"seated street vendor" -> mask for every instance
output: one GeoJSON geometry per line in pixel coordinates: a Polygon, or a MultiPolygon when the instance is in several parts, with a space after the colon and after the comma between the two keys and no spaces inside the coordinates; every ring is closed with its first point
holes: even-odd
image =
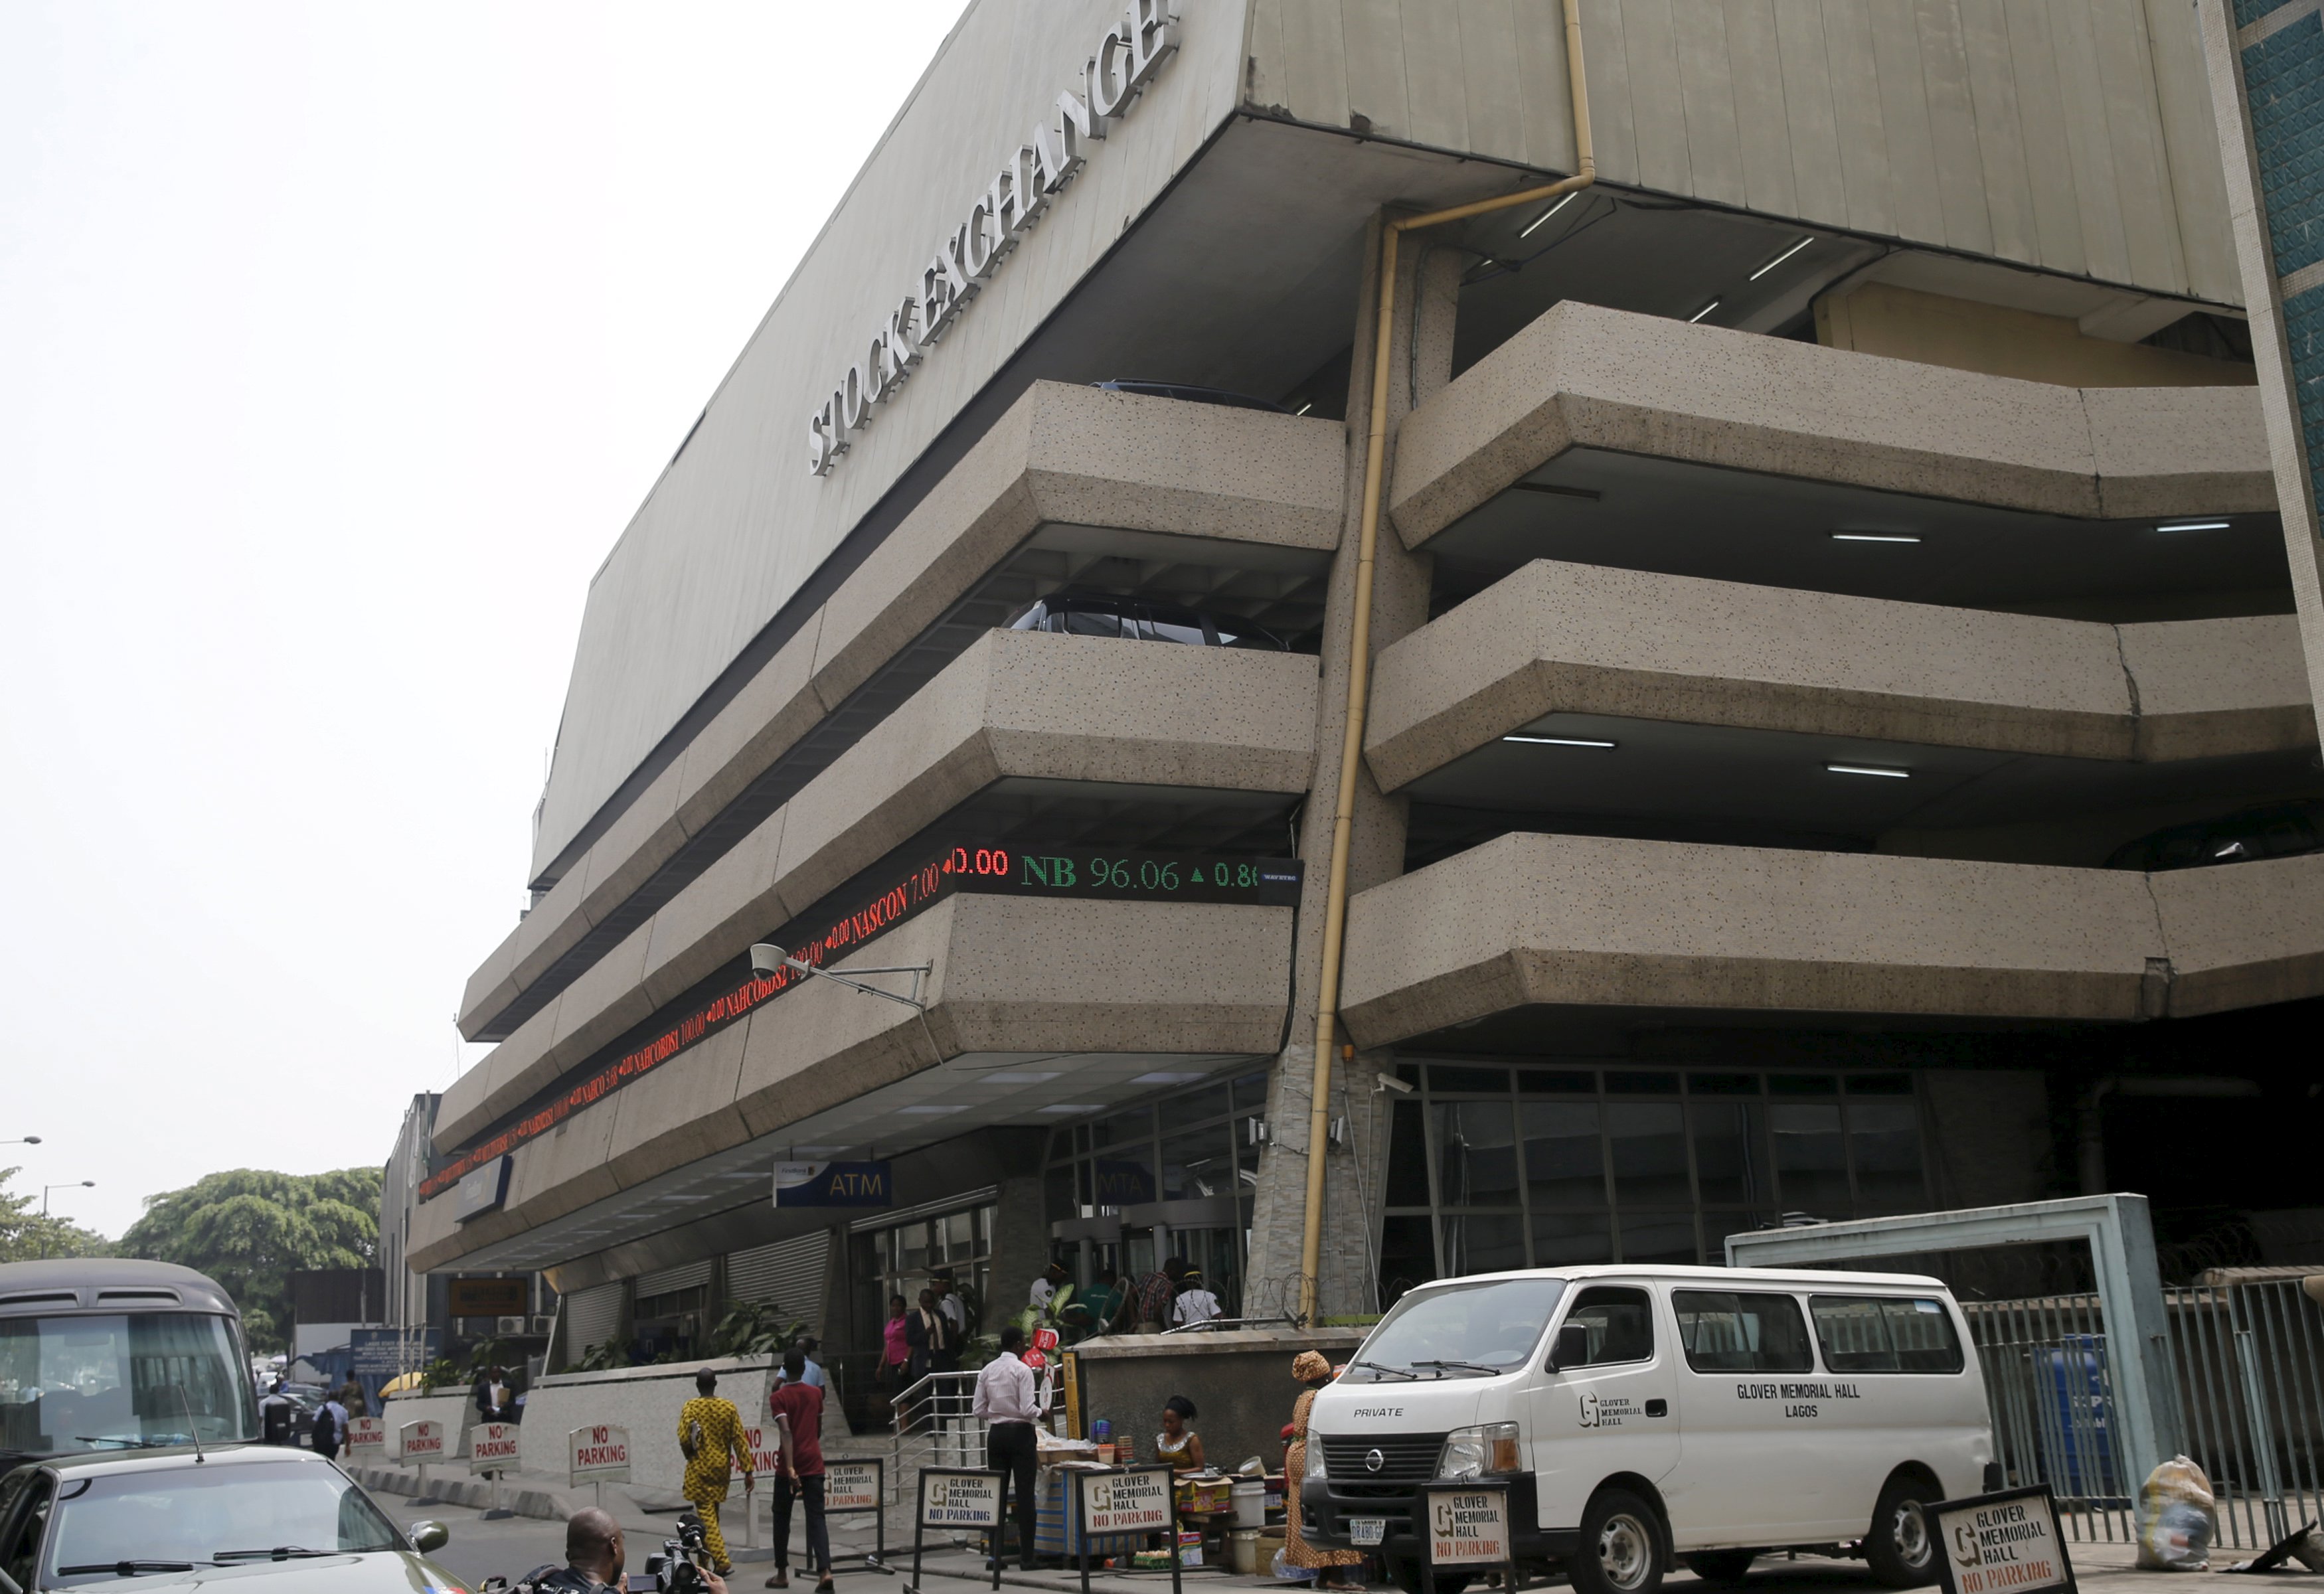
{"type": "Polygon", "coordinates": [[[1156,1440],[1157,1457],[1171,1463],[1176,1475],[1201,1471],[1205,1468],[1202,1438],[1187,1425],[1197,1414],[1195,1406],[1183,1396],[1172,1396],[1166,1404],[1161,1417],[1162,1428],[1156,1440]]]}

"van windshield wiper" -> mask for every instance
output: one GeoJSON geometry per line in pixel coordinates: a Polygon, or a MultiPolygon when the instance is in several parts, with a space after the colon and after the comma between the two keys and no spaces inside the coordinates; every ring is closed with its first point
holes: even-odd
{"type": "Polygon", "coordinates": [[[1396,1376],[1407,1380],[1416,1379],[1417,1375],[1407,1368],[1391,1368],[1376,1362],[1361,1359],[1351,1362],[1351,1366],[1369,1369],[1378,1373],[1396,1376]]]}
{"type": "Polygon", "coordinates": [[[1416,1368],[1433,1368],[1438,1370],[1438,1377],[1442,1377],[1446,1370],[1463,1370],[1498,1377],[1506,1369],[1455,1359],[1421,1359],[1411,1364],[1416,1368]]]}
{"type": "Polygon", "coordinates": [[[152,1560],[124,1560],[114,1562],[65,1566],[56,1569],[59,1576],[69,1576],[109,1572],[126,1577],[146,1572],[189,1571],[195,1570],[192,1562],[152,1560]]]}
{"type": "Polygon", "coordinates": [[[236,1560],[260,1558],[283,1559],[321,1557],[333,1553],[297,1546],[287,1545],[263,1549],[252,1549],[220,1552],[212,1556],[213,1562],[224,1562],[236,1560]]]}

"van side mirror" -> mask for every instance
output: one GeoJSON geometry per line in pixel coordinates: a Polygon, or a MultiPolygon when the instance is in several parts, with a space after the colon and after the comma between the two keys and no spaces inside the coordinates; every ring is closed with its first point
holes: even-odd
{"type": "Polygon", "coordinates": [[[1584,1324],[1570,1323],[1563,1326],[1555,1332],[1547,1370],[1555,1371],[1588,1365],[1591,1359],[1588,1327],[1584,1324]]]}
{"type": "Polygon", "coordinates": [[[422,1519],[410,1524],[408,1531],[417,1551],[424,1554],[441,1549],[449,1540],[448,1529],[442,1522],[431,1519],[422,1519]]]}

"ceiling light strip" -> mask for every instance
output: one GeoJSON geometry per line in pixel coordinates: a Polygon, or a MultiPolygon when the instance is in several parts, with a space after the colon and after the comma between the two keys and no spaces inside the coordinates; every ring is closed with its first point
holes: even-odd
{"type": "Polygon", "coordinates": [[[1837,774],[1897,779],[1910,779],[1911,770],[1900,768],[1838,763],[1827,763],[1825,767],[1829,772],[1837,774]]]}
{"type": "Polygon", "coordinates": [[[1510,733],[1502,738],[1503,742],[1531,744],[1564,746],[1609,750],[1618,747],[1616,741],[1510,733]]]}
{"type": "Polygon", "coordinates": [[[1814,241],[1814,235],[1811,235],[1802,238],[1788,249],[1751,274],[1748,281],[1756,281],[1794,256],[1814,241]]]}

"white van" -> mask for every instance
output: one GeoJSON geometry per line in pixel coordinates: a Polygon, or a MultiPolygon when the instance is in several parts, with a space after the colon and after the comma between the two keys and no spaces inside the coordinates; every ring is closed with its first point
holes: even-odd
{"type": "MultiPolygon", "coordinates": [[[[1419,1286],[1400,1299],[1312,1407],[1303,1493],[1305,1536],[1318,1545],[1376,1550],[1403,1588],[1420,1588],[1416,1491],[1434,1481],[1507,1480],[1513,1547],[1520,1562],[1561,1564],[1582,1594],[1653,1594],[1674,1555],[1707,1581],[1738,1582],[1757,1553],[1794,1548],[1860,1554],[1884,1582],[1901,1589],[1934,1580],[1925,1505],[2000,1487],[1982,1377],[1960,1308],[1939,1281],[1908,1275],[1642,1266],[1580,1267],[1472,1276],[1419,1286]]],[[[1438,1594],[1457,1594],[1466,1579],[1438,1575],[1438,1594]]]]}

